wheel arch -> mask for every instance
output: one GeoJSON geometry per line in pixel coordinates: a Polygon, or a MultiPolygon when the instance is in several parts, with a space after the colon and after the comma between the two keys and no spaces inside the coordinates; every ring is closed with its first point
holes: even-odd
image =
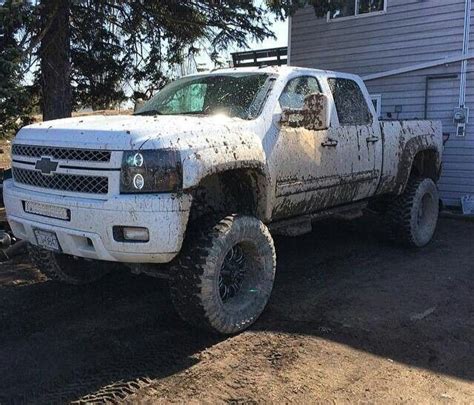
{"type": "Polygon", "coordinates": [[[239,164],[220,165],[213,170],[206,173],[200,180],[198,184],[190,189],[193,197],[193,201],[191,209],[191,221],[208,213],[244,213],[253,215],[264,222],[268,220],[269,211],[270,187],[269,176],[265,166],[259,162],[239,162],[239,164]]]}
{"type": "Polygon", "coordinates": [[[413,176],[431,178],[435,183],[439,180],[441,169],[441,155],[439,150],[433,146],[426,147],[419,139],[415,138],[408,141],[401,155],[398,173],[396,180],[395,188],[396,194],[400,194],[404,192],[409,180],[413,176]]]}
{"type": "Polygon", "coordinates": [[[440,164],[438,151],[434,149],[426,149],[420,151],[414,156],[410,175],[411,174],[420,177],[424,177],[432,179],[435,183],[439,180],[440,174],[440,164]]]}

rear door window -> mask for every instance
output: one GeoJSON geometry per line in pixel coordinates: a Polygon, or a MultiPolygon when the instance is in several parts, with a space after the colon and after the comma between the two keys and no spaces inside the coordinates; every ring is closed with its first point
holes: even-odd
{"type": "Polygon", "coordinates": [[[340,125],[355,125],[367,125],[372,123],[372,116],[368,107],[364,96],[358,84],[354,81],[349,79],[333,78],[327,80],[332,93],[338,116],[340,125]]]}

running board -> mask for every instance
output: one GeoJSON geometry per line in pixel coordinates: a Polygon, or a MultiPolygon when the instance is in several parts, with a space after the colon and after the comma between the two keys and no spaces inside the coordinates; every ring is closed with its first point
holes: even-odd
{"type": "Polygon", "coordinates": [[[368,203],[364,201],[347,205],[336,207],[302,216],[295,217],[270,223],[268,227],[271,233],[277,235],[292,236],[299,236],[312,232],[312,222],[333,217],[347,220],[351,220],[359,217],[363,215],[363,210],[367,207],[368,203]]]}

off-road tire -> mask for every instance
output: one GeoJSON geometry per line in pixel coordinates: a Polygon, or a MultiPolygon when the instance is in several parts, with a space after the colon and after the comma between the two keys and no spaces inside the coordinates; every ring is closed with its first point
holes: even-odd
{"type": "Polygon", "coordinates": [[[182,319],[196,327],[220,334],[234,334],[244,330],[254,323],[263,311],[270,296],[275,276],[276,258],[273,240],[266,226],[255,217],[240,215],[230,215],[217,222],[214,226],[191,226],[189,230],[180,255],[172,269],[170,287],[172,302],[182,319]],[[245,271],[240,289],[227,302],[222,299],[219,282],[224,261],[236,246],[241,246],[245,256],[245,271]]]}
{"type": "Polygon", "coordinates": [[[428,244],[431,240],[434,234],[438,220],[439,210],[439,196],[436,184],[430,178],[410,178],[403,194],[396,199],[390,206],[386,213],[386,218],[392,234],[392,238],[409,247],[422,247],[428,244]]]}
{"type": "Polygon", "coordinates": [[[100,279],[111,271],[116,265],[112,263],[100,261],[84,259],[57,253],[43,249],[28,243],[28,251],[31,262],[44,274],[50,279],[59,281],[67,284],[78,285],[86,284],[94,282],[100,279]]]}

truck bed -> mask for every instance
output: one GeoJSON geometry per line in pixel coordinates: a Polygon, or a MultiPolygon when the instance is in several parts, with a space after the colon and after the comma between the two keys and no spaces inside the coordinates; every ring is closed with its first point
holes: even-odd
{"type": "Polygon", "coordinates": [[[441,160],[440,152],[443,144],[442,135],[442,127],[440,121],[420,120],[382,120],[380,123],[383,141],[383,162],[381,180],[376,194],[399,194],[404,188],[410,174],[413,160],[420,150],[431,151],[433,159],[437,159],[437,167],[439,167],[441,160]]]}

